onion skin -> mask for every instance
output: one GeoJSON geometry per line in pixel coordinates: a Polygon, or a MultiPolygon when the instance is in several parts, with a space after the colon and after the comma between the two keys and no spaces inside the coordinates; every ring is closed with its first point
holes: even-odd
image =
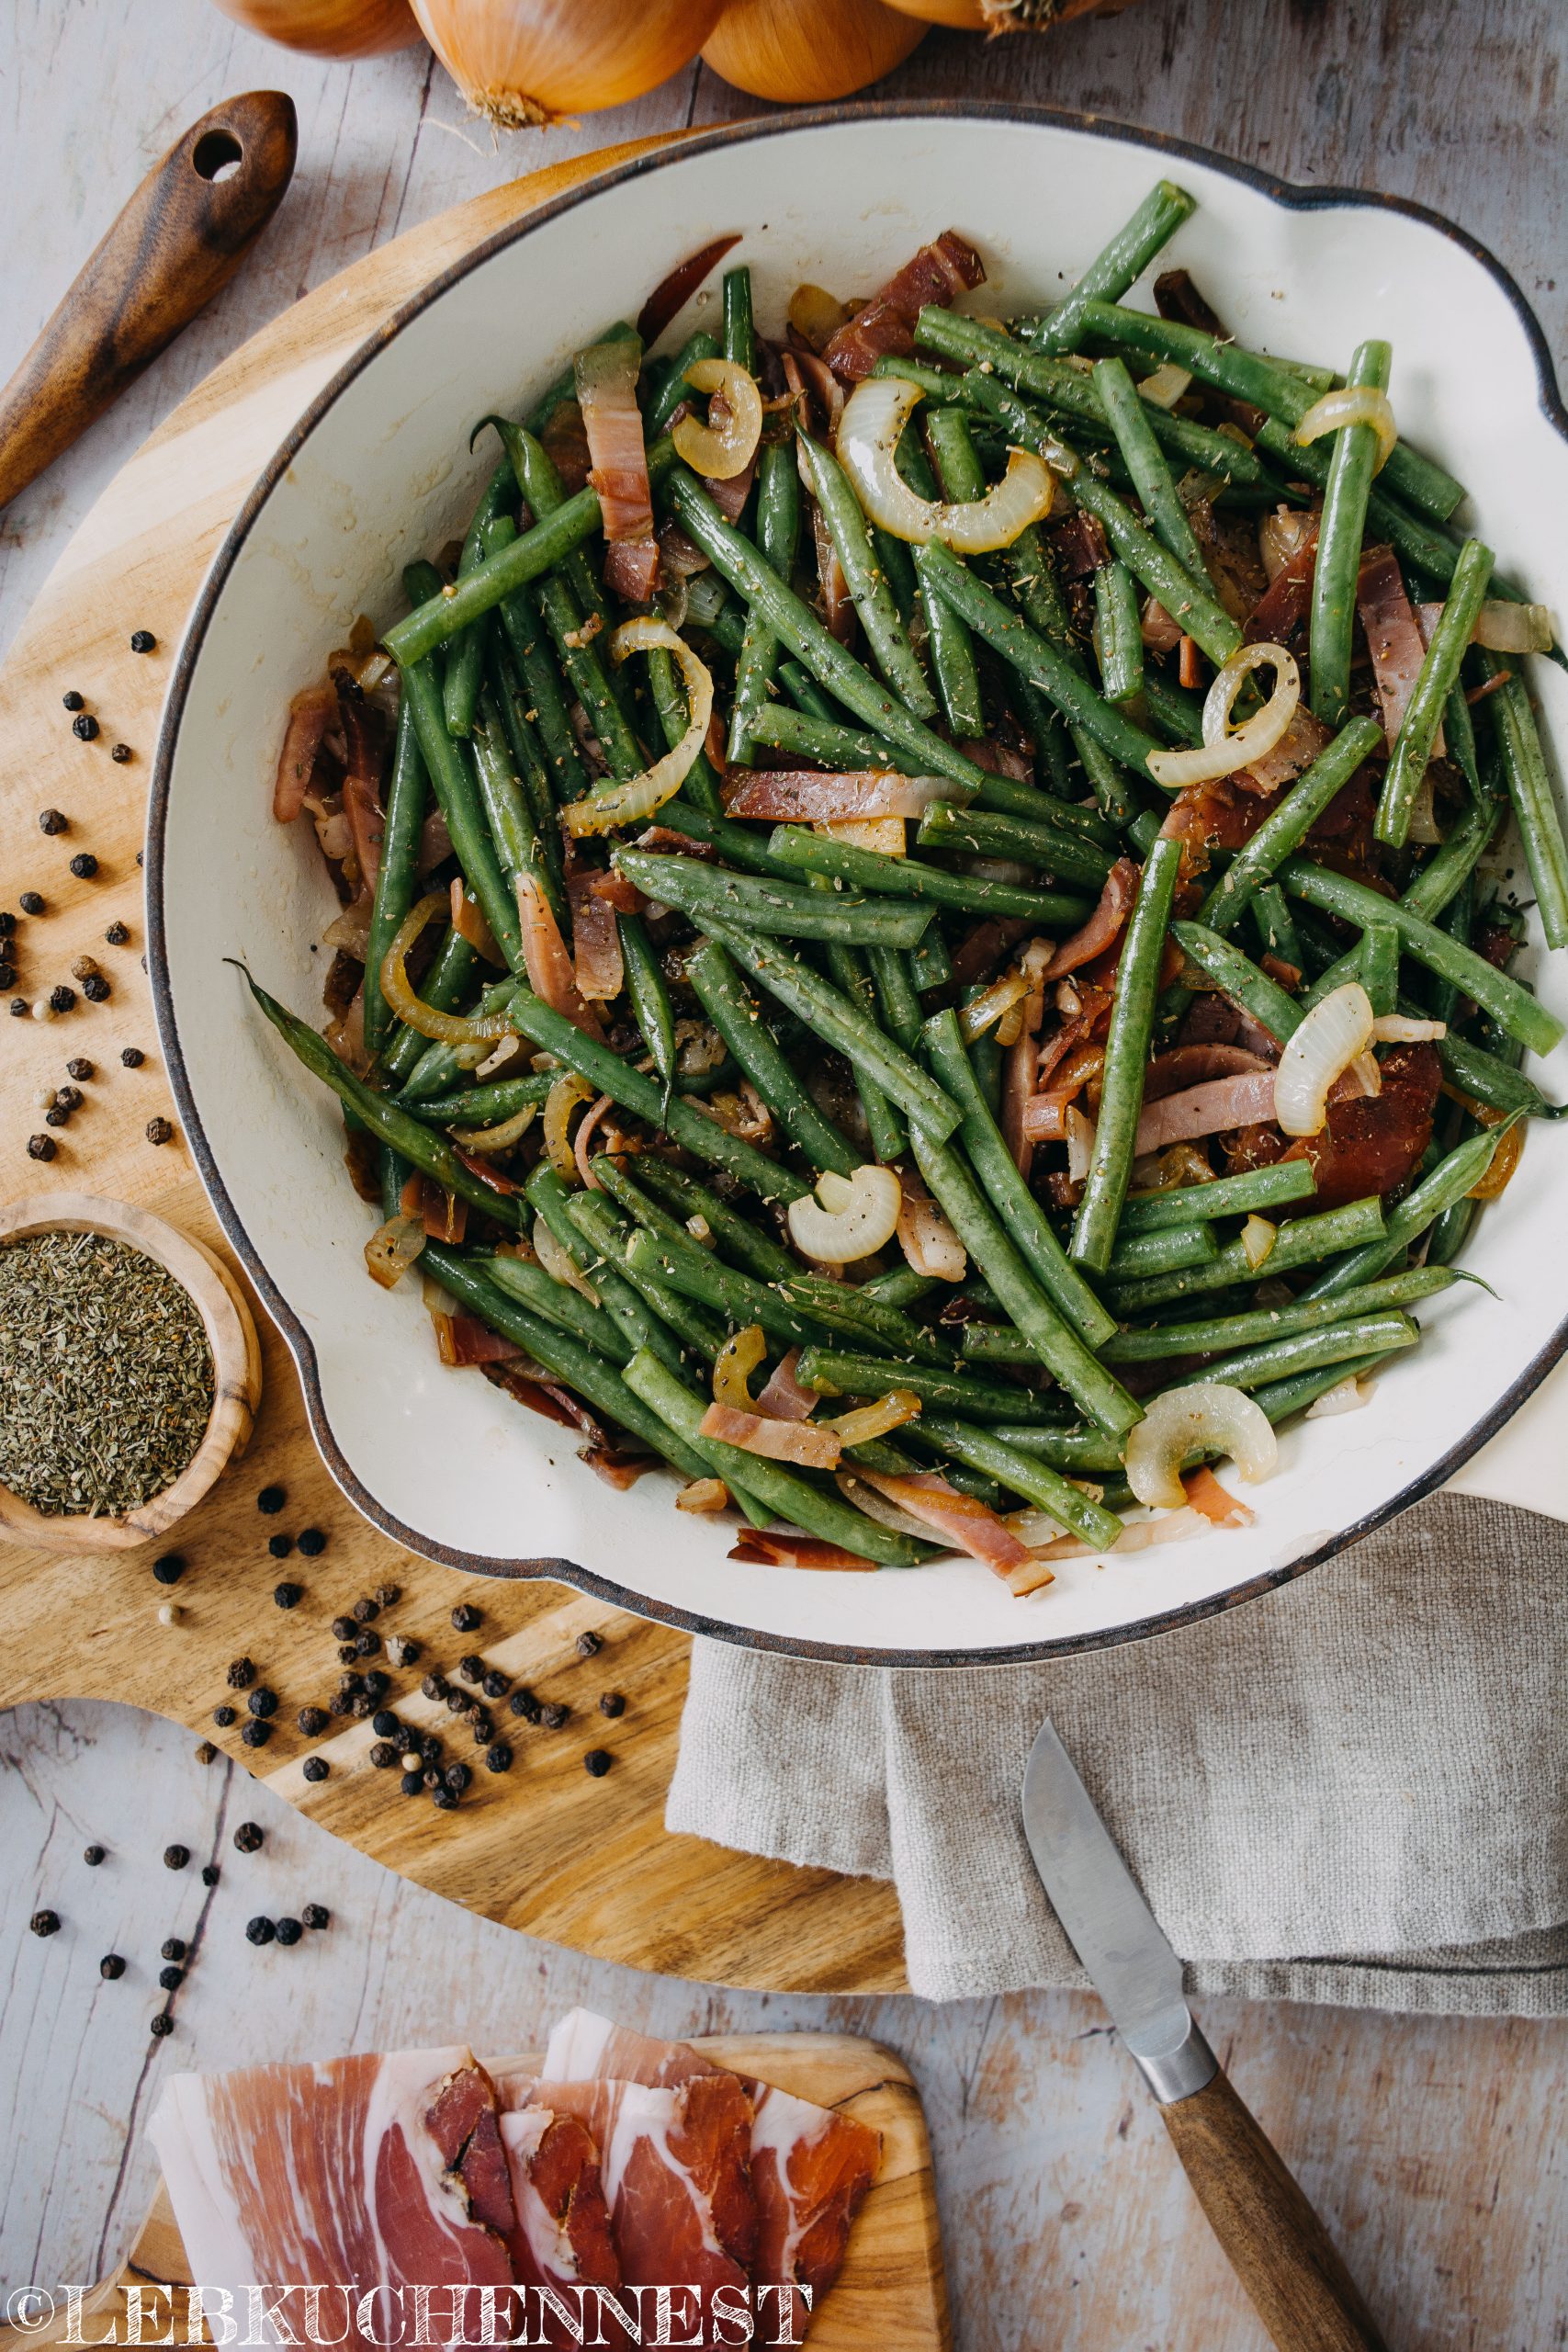
{"type": "Polygon", "coordinates": [[[387,53],[413,44],[422,35],[407,0],[215,0],[220,10],[233,22],[291,50],[336,60],[349,60],[387,53]]]}
{"type": "MultiPolygon", "coordinates": [[[[1102,12],[1106,0],[886,0],[886,5],[909,17],[957,29],[979,31],[993,35],[1028,30],[1043,32],[1077,16],[1102,12]]],[[[1110,14],[1127,0],[1115,0],[1110,14]]]]}
{"type": "Polygon", "coordinates": [[[499,128],[545,127],[566,117],[611,107],[644,95],[688,65],[716,26],[722,0],[411,0],[421,28],[472,109],[499,128]]]}
{"type": "Polygon", "coordinates": [[[730,0],[702,48],[703,62],[733,86],[759,97],[783,103],[815,103],[848,97],[890,72],[910,55],[925,35],[926,24],[874,0],[730,0]]]}

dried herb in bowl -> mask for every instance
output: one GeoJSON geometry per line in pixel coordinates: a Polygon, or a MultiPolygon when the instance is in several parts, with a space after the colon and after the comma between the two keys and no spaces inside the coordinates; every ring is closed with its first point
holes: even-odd
{"type": "Polygon", "coordinates": [[[189,1464],[200,1445],[213,1410],[215,1381],[211,1352],[199,1313],[179,1281],[150,1257],[116,1238],[56,1229],[21,1237],[0,1247],[0,1483],[43,1515],[125,1514],[166,1490],[189,1464]]]}

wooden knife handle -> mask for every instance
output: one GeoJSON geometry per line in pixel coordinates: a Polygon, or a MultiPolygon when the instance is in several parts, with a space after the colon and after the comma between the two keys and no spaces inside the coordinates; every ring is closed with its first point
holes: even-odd
{"type": "Polygon", "coordinates": [[[1280,2352],[1388,2352],[1382,2337],[1318,2217],[1222,2069],[1203,2089],[1159,2108],[1170,2137],[1208,2220],[1280,2352]]]}
{"type": "Polygon", "coordinates": [[[0,397],[0,508],[7,503],[80,435],[229,281],[276,209],[291,178],[298,146],[294,102],[281,92],[256,91],[227,100],[192,125],[147,175],[85,266],[0,397]]]}

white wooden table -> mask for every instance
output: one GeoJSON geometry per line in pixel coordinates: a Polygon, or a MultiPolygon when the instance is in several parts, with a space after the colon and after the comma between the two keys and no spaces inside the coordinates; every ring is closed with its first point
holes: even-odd
{"type": "MultiPolygon", "coordinates": [[[[126,2245],[152,2178],[141,2130],[164,2071],[468,2034],[479,2047],[524,2046],[557,2011],[581,1999],[661,2032],[829,2024],[881,2037],[906,2054],[922,2083],[935,2145],[959,2337],[965,2350],[1256,2352],[1264,2341],[1200,2222],[1154,2115],[1092,2000],[1061,1994],[956,2004],[754,1996],[642,1975],[535,1943],[452,1908],[338,1845],[224,1764],[197,1765],[187,1734],[128,1710],[83,1704],[24,1710],[0,1720],[0,2289],[96,2277],[126,2245]],[[326,1903],[334,1924],[291,1951],[246,1944],[246,1918],[326,1903]],[[193,1947],[170,2041],[148,2041],[162,1940],[175,1933],[193,1947]],[[26,1932],[40,1899],[67,1922],[49,1943],[26,1932]],[[242,1818],[267,1832],[259,1855],[232,1849],[242,1818]],[[96,1962],[113,1950],[130,1963],[118,1983],[102,1983],[96,1962]],[[177,1876],[159,1858],[176,1839],[194,1858],[177,1876]],[[110,1849],[97,1871],[79,1860],[89,1839],[110,1849]],[[209,1897],[197,1873],[209,1856],[223,1873],[209,1897]]],[[[284,209],[239,281],[85,440],[0,518],[0,646],[6,644],[70,531],[127,453],[206,370],[299,294],[409,224],[542,159],[536,136],[493,146],[423,51],[352,69],[319,67],[243,36],[200,0],[161,0],[133,24],[111,0],[10,0],[0,34],[0,215],[7,224],[0,377],[8,371],[131,185],[189,119],[239,88],[285,87],[300,111],[299,170],[284,209]]],[[[1293,178],[1387,187],[1437,203],[1494,246],[1534,300],[1554,351],[1568,352],[1568,271],[1557,276],[1568,182],[1560,90],[1568,86],[1568,13],[1554,0],[1146,0],[1120,19],[1084,22],[1037,46],[933,36],[886,89],[893,96],[990,95],[1059,101],[1174,130],[1293,178]]],[[[1529,2352],[1568,2340],[1568,2197],[1560,2120],[1568,2086],[1568,2023],[1423,2019],[1209,2001],[1203,2018],[1240,2085],[1325,2213],[1400,2352],[1529,2352]]],[[[639,104],[549,135],[554,153],[748,111],[748,103],[698,71],[639,104]]]]}

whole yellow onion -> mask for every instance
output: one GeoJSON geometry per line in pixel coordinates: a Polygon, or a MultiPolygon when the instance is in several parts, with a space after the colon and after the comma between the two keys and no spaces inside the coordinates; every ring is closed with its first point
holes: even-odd
{"type": "Polygon", "coordinates": [[[413,43],[421,37],[407,0],[217,0],[217,6],[234,22],[291,49],[333,59],[346,60],[389,52],[413,43]]]}
{"type": "Polygon", "coordinates": [[[723,0],[412,0],[420,27],[472,109],[501,128],[541,127],[563,118],[616,106],[642,96],[692,62],[714,26],[723,0]]]}
{"type": "Polygon", "coordinates": [[[885,0],[729,0],[702,51],[704,62],[729,84],[754,96],[777,102],[812,103],[844,98],[887,74],[907,58],[924,36],[925,25],[885,5],[885,0]]]}

